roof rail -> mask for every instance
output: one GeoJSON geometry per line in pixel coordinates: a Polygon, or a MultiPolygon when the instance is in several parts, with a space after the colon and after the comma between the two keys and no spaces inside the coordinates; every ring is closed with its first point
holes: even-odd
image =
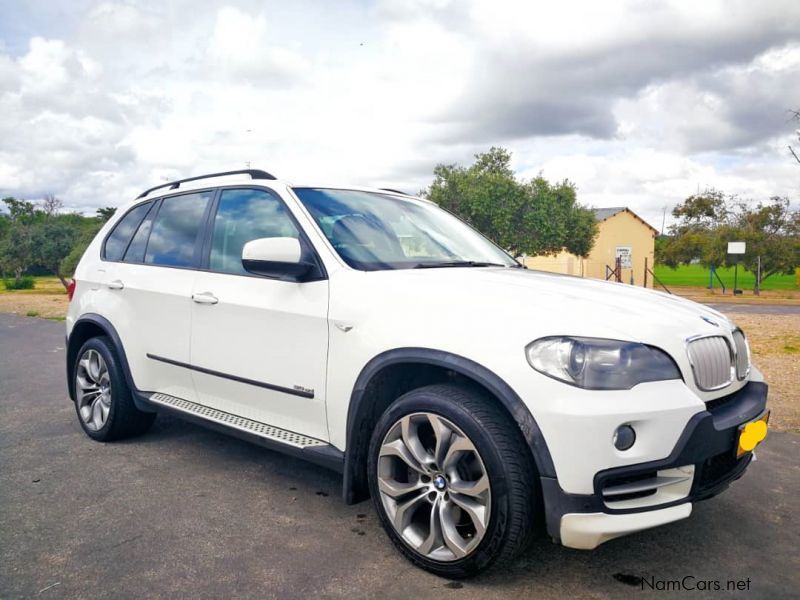
{"type": "Polygon", "coordinates": [[[411,196],[413,195],[396,189],[388,188],[378,188],[382,191],[385,191],[405,196],[411,196]]]}
{"type": "Polygon", "coordinates": [[[249,174],[253,180],[259,179],[266,180],[274,180],[277,178],[265,171],[256,169],[247,169],[243,170],[236,170],[203,175],[174,181],[155,186],[141,193],[136,199],[142,198],[148,195],[153,191],[164,188],[175,189],[179,188],[180,184],[209,178],[242,174],[249,174]]]}

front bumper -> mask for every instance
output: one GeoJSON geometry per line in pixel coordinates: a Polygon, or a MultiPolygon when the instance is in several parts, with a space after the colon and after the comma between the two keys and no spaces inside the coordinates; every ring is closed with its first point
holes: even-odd
{"type": "Polygon", "coordinates": [[[737,459],[735,454],[739,426],[760,416],[765,411],[768,386],[761,382],[750,382],[736,393],[707,403],[706,409],[691,417],[668,458],[604,470],[595,473],[592,494],[570,494],[561,488],[556,478],[541,477],[548,533],[567,547],[590,549],[612,538],[685,518],[691,513],[691,502],[707,499],[717,494],[742,475],[752,459],[751,452],[737,459]],[[625,494],[617,494],[621,490],[632,490],[625,494]],[[666,481],[671,481],[669,485],[658,487],[666,481]]]}

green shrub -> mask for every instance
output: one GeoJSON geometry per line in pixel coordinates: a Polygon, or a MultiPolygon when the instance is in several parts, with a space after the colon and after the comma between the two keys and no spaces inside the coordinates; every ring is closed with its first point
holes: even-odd
{"type": "Polygon", "coordinates": [[[6,290],[25,290],[34,289],[35,285],[35,281],[33,276],[26,275],[21,277],[18,281],[13,278],[3,280],[3,284],[6,290]]]}
{"type": "Polygon", "coordinates": [[[29,310],[28,312],[27,310],[26,316],[31,317],[35,317],[39,316],[40,313],[38,311],[34,310],[29,310]]]}

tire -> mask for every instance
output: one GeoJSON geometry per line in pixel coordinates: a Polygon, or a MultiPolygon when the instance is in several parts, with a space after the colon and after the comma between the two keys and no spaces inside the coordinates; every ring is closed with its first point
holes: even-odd
{"type": "Polygon", "coordinates": [[[374,428],[369,450],[368,473],[370,492],[382,525],[397,548],[414,564],[441,577],[462,578],[474,575],[497,563],[510,561],[527,547],[533,535],[538,492],[538,477],[529,449],[516,423],[493,399],[474,389],[438,383],[408,392],[388,407],[374,428]],[[435,426],[441,434],[430,436],[435,426]],[[458,442],[453,451],[446,449],[458,442]],[[410,456],[400,448],[409,448],[410,456]],[[487,478],[488,488],[483,490],[487,478]]]}
{"type": "Polygon", "coordinates": [[[149,429],[155,419],[156,414],[143,412],[137,409],[115,349],[108,337],[101,336],[92,338],[85,342],[78,352],[72,375],[75,388],[75,406],[79,423],[86,434],[94,440],[108,442],[122,439],[141,434],[149,429]]]}

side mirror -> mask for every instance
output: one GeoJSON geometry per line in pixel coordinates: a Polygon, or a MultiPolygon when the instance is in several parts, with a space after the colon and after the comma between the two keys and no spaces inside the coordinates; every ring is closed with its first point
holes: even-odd
{"type": "Polygon", "coordinates": [[[285,237],[253,239],[245,244],[242,250],[242,263],[245,270],[256,275],[300,281],[316,267],[313,263],[304,261],[302,249],[298,239],[285,237]]]}

